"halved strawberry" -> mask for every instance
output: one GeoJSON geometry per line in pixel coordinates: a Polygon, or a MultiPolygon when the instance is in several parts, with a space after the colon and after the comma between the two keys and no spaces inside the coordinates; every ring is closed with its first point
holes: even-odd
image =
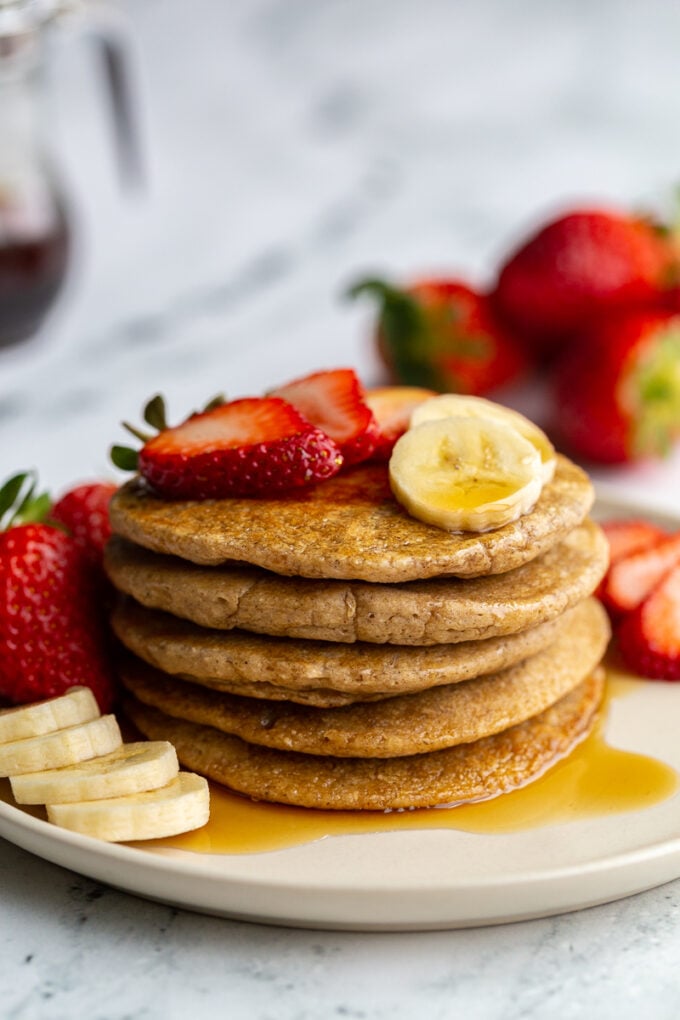
{"type": "MultiPolygon", "coordinates": [[[[190,417],[182,424],[173,428],[165,428],[146,442],[139,453],[138,467],[141,474],[160,495],[169,498],[205,499],[238,496],[267,496],[309,485],[335,475],[342,465],[343,458],[335,442],[280,397],[245,398],[218,405],[190,417]]],[[[114,448],[112,455],[117,466],[134,467],[130,462],[124,464],[113,455],[118,448],[114,448]]]]}
{"type": "Polygon", "coordinates": [[[612,565],[604,582],[602,597],[604,602],[615,614],[628,612],[638,606],[674,567],[680,563],[680,533],[660,539],[655,545],[642,551],[622,558],[612,565]]]}
{"type": "Polygon", "coordinates": [[[412,412],[419,404],[436,395],[434,390],[409,386],[387,386],[367,390],[364,398],[377,423],[379,432],[377,443],[372,455],[374,459],[388,460],[396,441],[408,429],[412,412]]]}
{"type": "Polygon", "coordinates": [[[643,519],[604,520],[601,524],[609,545],[610,566],[627,556],[640,552],[651,547],[669,534],[661,528],[643,519]]]}
{"type": "Polygon", "coordinates": [[[673,681],[680,680],[680,567],[675,567],[647,599],[625,617],[618,631],[619,647],[625,663],[633,671],[644,677],[673,681]]]}
{"type": "Polygon", "coordinates": [[[316,372],[292,381],[272,391],[272,395],[281,398],[294,406],[306,419],[319,428],[336,442],[343,456],[345,465],[355,464],[370,458],[375,448],[378,437],[378,427],[371,412],[364,399],[363,388],[353,369],[336,369],[316,372]]]}

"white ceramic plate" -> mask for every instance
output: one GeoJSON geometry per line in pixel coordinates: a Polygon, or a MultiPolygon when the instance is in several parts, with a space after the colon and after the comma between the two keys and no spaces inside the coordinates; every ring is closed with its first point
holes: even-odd
{"type": "MultiPolygon", "coordinates": [[[[134,894],[202,912],[269,923],[322,928],[365,930],[405,930],[465,927],[551,915],[613,900],[680,878],[680,793],[645,810],[599,816],[505,834],[483,835],[450,830],[399,831],[332,837],[281,851],[235,855],[217,855],[111,845],[62,830],[0,801],[0,836],[42,858],[134,894]]],[[[607,727],[608,744],[656,757],[680,772],[680,743],[677,739],[677,721],[680,717],[680,685],[649,683],[614,705],[607,727]]],[[[603,515],[633,512],[637,508],[600,503],[603,515]]]]}

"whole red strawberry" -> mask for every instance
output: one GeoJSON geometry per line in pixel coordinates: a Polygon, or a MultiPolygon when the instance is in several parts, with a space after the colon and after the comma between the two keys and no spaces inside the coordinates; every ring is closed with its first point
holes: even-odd
{"type": "Polygon", "coordinates": [[[613,316],[579,335],[554,366],[553,381],[554,430],[559,440],[576,456],[600,463],[620,463],[667,453],[674,438],[680,434],[680,315],[638,312],[613,316]]]}
{"type": "Polygon", "coordinates": [[[447,392],[482,395],[514,381],[525,372],[528,366],[527,357],[509,330],[499,322],[486,296],[459,280],[440,278],[420,281],[402,289],[380,280],[366,280],[354,286],[349,293],[353,296],[368,292],[379,300],[379,309],[376,336],[379,352],[393,382],[447,392]]]}
{"type": "MultiPolygon", "coordinates": [[[[90,686],[103,712],[109,710],[114,698],[114,682],[108,656],[106,633],[99,601],[97,575],[74,539],[58,528],[34,519],[44,515],[49,504],[44,496],[34,499],[31,492],[20,501],[17,513],[10,518],[8,530],[0,532],[0,697],[14,703],[25,703],[55,696],[76,685],[90,686]]],[[[0,491],[0,517],[7,516],[22,488],[24,476],[15,476],[0,491]]]]}
{"type": "Polygon", "coordinates": [[[67,491],[53,506],[50,513],[50,519],[63,525],[93,564],[100,565],[104,548],[111,534],[109,518],[109,504],[112,496],[117,488],[116,484],[105,482],[94,482],[83,484],[67,491]]]}
{"type": "Polygon", "coordinates": [[[501,267],[492,299],[499,313],[536,353],[546,354],[561,346],[566,337],[603,315],[615,310],[660,304],[665,292],[677,278],[678,262],[674,246],[667,232],[648,220],[612,210],[587,209],[572,211],[549,222],[520,246],[501,267]]]}

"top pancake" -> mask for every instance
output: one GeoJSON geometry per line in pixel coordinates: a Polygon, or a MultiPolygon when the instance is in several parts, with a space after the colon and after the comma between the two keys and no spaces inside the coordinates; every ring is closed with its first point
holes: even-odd
{"type": "Polygon", "coordinates": [[[386,583],[425,579],[440,576],[469,577],[503,573],[529,561],[551,547],[585,519],[595,497],[587,474],[560,455],[553,480],[545,487],[534,509],[513,523],[486,533],[450,533],[412,518],[391,496],[385,464],[364,464],[303,492],[278,498],[171,501],[155,496],[140,478],[129,482],[114,497],[109,508],[113,531],[155,552],[168,553],[202,565],[216,565],[235,560],[252,564],[282,575],[316,578],[355,579],[386,583]]]}

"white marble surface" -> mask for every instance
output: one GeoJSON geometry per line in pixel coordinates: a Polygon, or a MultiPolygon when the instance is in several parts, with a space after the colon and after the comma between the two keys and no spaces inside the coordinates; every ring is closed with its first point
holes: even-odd
{"type": "MultiPolygon", "coordinates": [[[[346,283],[366,268],[406,274],[447,267],[486,281],[498,256],[531,219],[572,197],[604,197],[630,204],[662,201],[678,176],[676,124],[680,121],[680,7],[658,0],[643,4],[482,0],[367,0],[253,0],[124,3],[135,36],[149,170],[145,194],[121,196],[114,172],[85,44],[63,42],[54,59],[53,139],[79,220],[78,262],[63,300],[38,341],[0,354],[0,475],[33,464],[51,488],[108,472],[106,452],[121,418],[135,418],[146,395],[162,389],[178,417],[217,389],[251,394],[311,367],[355,364],[369,383],[379,370],[367,342],[368,312],[339,300],[346,283]]],[[[355,1017],[583,1018],[677,1017],[680,1007],[677,961],[680,950],[679,883],[613,904],[558,918],[474,931],[393,935],[339,934],[272,929],[203,917],[134,899],[57,868],[0,841],[0,1015],[4,1018],[184,1017],[193,1008],[204,1017],[284,1018],[355,1017]]],[[[622,495],[672,510],[680,504],[680,456],[668,462],[598,476],[622,495]]]]}

